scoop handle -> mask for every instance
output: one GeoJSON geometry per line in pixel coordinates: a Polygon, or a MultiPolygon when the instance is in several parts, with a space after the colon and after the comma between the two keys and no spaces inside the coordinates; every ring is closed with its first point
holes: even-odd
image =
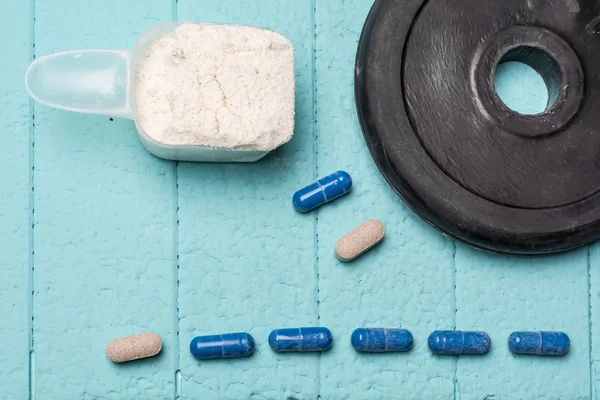
{"type": "Polygon", "coordinates": [[[81,113],[100,114],[131,119],[135,119],[135,114],[132,99],[132,81],[131,52],[120,50],[84,50],[55,53],[38,58],[31,63],[26,73],[25,80],[27,90],[30,96],[37,102],[54,108],[81,113]]]}

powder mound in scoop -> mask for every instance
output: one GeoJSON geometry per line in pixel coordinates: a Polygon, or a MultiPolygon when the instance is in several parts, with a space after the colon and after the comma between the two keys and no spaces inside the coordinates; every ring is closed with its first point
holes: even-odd
{"type": "Polygon", "coordinates": [[[209,25],[187,23],[153,41],[138,64],[135,88],[136,111],[138,122],[143,131],[153,139],[164,144],[198,146],[254,151],[269,151],[289,141],[293,135],[294,125],[294,52],[291,42],[278,33],[253,27],[226,25],[209,25]]]}

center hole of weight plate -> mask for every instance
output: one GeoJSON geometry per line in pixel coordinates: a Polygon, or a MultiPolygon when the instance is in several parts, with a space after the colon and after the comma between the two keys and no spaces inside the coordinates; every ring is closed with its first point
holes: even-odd
{"type": "Polygon", "coordinates": [[[557,62],[546,52],[537,48],[526,46],[520,46],[509,51],[500,59],[495,71],[494,82],[495,90],[502,101],[507,107],[520,114],[529,115],[541,114],[553,106],[557,100],[562,80],[561,70],[557,62]]]}

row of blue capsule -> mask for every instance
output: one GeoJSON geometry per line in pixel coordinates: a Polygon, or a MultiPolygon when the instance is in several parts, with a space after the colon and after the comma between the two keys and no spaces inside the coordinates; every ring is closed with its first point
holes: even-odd
{"type": "MultiPolygon", "coordinates": [[[[303,328],[289,328],[272,330],[267,341],[274,352],[321,352],[329,350],[334,342],[331,331],[324,327],[307,327],[303,328]]],[[[254,339],[249,333],[241,332],[207,336],[200,336],[193,339],[190,344],[190,351],[197,359],[209,359],[247,357],[253,353],[255,345],[254,339]]],[[[428,340],[428,345],[432,353],[440,355],[479,355],[487,353],[491,347],[491,339],[487,333],[477,331],[439,330],[431,333],[428,340]]],[[[357,352],[366,353],[405,352],[412,348],[414,341],[412,333],[406,329],[370,328],[358,328],[351,334],[351,345],[357,352]]],[[[536,331],[534,332],[514,332],[509,336],[508,345],[511,352],[518,354],[561,356],[568,352],[570,345],[570,338],[564,332],[536,331]]]]}

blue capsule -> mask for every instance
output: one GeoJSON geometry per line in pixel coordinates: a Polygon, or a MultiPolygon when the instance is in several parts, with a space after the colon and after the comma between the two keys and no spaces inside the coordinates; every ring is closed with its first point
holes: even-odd
{"type": "Polygon", "coordinates": [[[445,331],[435,331],[429,336],[428,343],[430,349],[434,354],[447,355],[470,355],[485,354],[490,350],[491,344],[491,340],[488,334],[484,332],[474,332],[454,330],[449,330],[445,331]]]}
{"type": "Polygon", "coordinates": [[[377,353],[386,352],[404,352],[410,350],[413,345],[413,336],[410,331],[403,329],[369,328],[357,328],[352,334],[351,339],[351,343],[354,349],[359,352],[377,353]]]}
{"type": "Polygon", "coordinates": [[[352,180],[349,174],[343,171],[339,171],[322,179],[296,192],[293,197],[293,204],[297,211],[302,212],[307,212],[332,201],[350,192],[352,185],[352,180]]]}
{"type": "Polygon", "coordinates": [[[301,328],[278,329],[271,332],[268,339],[269,344],[275,352],[302,352],[325,351],[331,347],[333,339],[332,335],[329,329],[322,327],[305,327],[301,328]]]}
{"type": "Polygon", "coordinates": [[[514,353],[523,354],[560,356],[564,355],[569,351],[570,345],[570,339],[564,332],[548,332],[540,331],[538,332],[514,332],[509,336],[508,343],[510,351],[514,353]]]}
{"type": "Polygon", "coordinates": [[[241,333],[234,333],[195,337],[190,344],[190,351],[196,358],[203,359],[230,358],[246,357],[252,354],[255,346],[255,342],[252,336],[248,333],[243,332],[241,333]]]}

